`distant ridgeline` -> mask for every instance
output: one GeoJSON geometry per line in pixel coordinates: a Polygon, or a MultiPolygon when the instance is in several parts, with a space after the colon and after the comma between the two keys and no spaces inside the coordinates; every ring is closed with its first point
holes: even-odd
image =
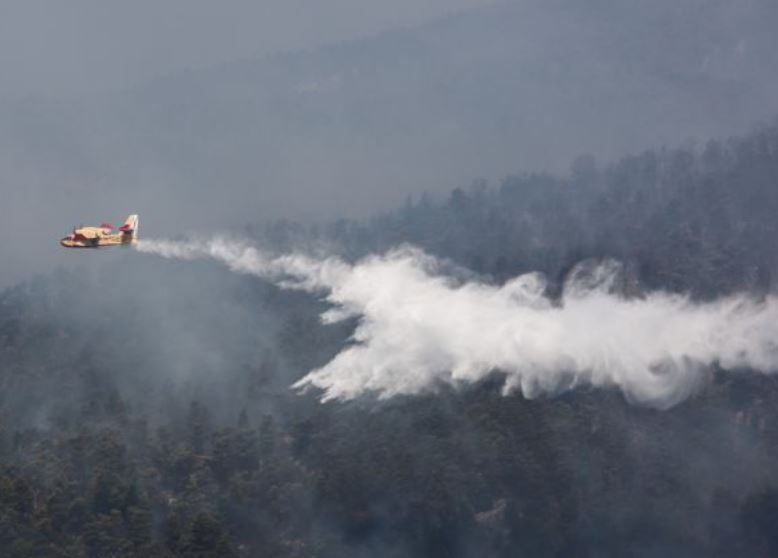
{"type": "MultiPolygon", "coordinates": [[[[133,265],[88,274],[58,273],[3,291],[0,303],[0,556],[82,556],[215,557],[244,556],[337,557],[366,556],[752,556],[778,553],[778,381],[770,376],[710,370],[710,381],[691,399],[664,413],[628,404],[616,390],[574,390],[556,398],[503,397],[490,379],[462,391],[441,387],[439,393],[377,401],[368,398],[323,404],[315,397],[290,392],[289,385],[336,354],[349,339],[354,323],[322,326],[318,315],[326,306],[306,293],[284,291],[255,278],[231,274],[207,262],[170,262],[128,252],[133,265]]],[[[573,264],[588,258],[614,257],[627,265],[623,294],[637,294],[643,288],[689,291],[701,299],[747,289],[758,294],[774,290],[778,269],[778,126],[772,124],[745,137],[688,149],[651,151],[602,167],[586,156],[576,160],[568,177],[537,175],[511,177],[495,190],[480,182],[440,203],[424,197],[366,223],[344,221],[315,229],[285,222],[258,229],[259,241],[283,250],[315,239],[353,258],[409,241],[498,282],[525,271],[541,270],[558,284],[573,264]]]]}
{"type": "Polygon", "coordinates": [[[735,138],[687,148],[652,150],[601,166],[589,155],[574,160],[567,177],[542,174],[508,176],[497,189],[476,179],[469,189],[454,189],[447,201],[440,202],[428,196],[408,200],[402,208],[362,223],[342,220],[324,228],[307,229],[286,221],[266,227],[259,235],[263,241],[289,249],[306,237],[327,237],[348,256],[357,257],[408,242],[419,246],[435,255],[448,258],[469,269],[501,280],[529,271],[543,271],[553,281],[561,281],[572,266],[588,258],[613,258],[624,263],[642,287],[690,293],[701,298],[743,290],[763,292],[773,287],[778,268],[778,250],[775,243],[778,221],[778,121],[743,138],[735,138]]]}

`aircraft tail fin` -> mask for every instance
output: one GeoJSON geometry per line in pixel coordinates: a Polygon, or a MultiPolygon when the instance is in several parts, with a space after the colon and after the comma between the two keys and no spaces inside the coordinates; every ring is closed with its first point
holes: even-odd
{"type": "Polygon", "coordinates": [[[121,231],[123,236],[122,241],[126,243],[130,243],[136,240],[138,231],[138,225],[139,219],[137,214],[133,214],[128,216],[126,220],[119,230],[121,231]]]}

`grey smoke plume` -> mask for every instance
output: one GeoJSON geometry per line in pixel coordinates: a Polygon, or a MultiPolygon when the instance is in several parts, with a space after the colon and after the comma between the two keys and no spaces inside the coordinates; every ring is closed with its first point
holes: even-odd
{"type": "Polygon", "coordinates": [[[504,374],[504,393],[519,391],[527,397],[583,386],[618,387],[630,400],[666,409],[690,395],[699,384],[706,366],[716,363],[725,369],[748,368],[768,372],[778,369],[778,300],[772,296],[760,301],[745,295],[732,296],[701,304],[680,295],[657,291],[635,299],[626,299],[610,291],[619,266],[611,261],[585,273],[580,270],[571,273],[560,299],[554,302],[544,295],[546,284],[541,273],[524,274],[498,286],[472,279],[462,280],[443,272],[440,260],[408,246],[350,264],[338,258],[318,258],[297,254],[274,256],[240,242],[220,238],[199,242],[143,241],[138,248],[143,252],[181,259],[211,258],[225,263],[232,270],[261,277],[285,288],[321,293],[332,307],[321,316],[326,324],[357,316],[359,321],[351,343],[323,367],[310,372],[293,386],[298,389],[313,387],[323,391],[322,400],[349,399],[369,392],[384,398],[402,394],[415,394],[447,384],[457,386],[477,382],[494,373],[504,374]]]}

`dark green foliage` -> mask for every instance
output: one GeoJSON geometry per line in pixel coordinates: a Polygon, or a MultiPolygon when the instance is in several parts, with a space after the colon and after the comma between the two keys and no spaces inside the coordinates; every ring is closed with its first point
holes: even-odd
{"type": "Polygon", "coordinates": [[[228,540],[219,521],[210,515],[199,512],[191,521],[187,535],[181,549],[181,556],[188,558],[230,558],[233,554],[228,540]]]}

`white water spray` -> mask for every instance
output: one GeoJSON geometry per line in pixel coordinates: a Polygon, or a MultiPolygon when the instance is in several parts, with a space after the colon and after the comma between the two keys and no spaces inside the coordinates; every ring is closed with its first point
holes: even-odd
{"type": "Polygon", "coordinates": [[[658,291],[630,301],[609,291],[617,269],[609,262],[587,274],[572,273],[558,302],[544,297],[545,282],[541,274],[523,274],[498,287],[475,280],[461,281],[442,273],[439,260],[409,246],[369,257],[352,264],[336,258],[315,258],[298,254],[272,256],[246,244],[219,238],[201,242],[141,241],[138,250],[170,258],[188,259],[209,258],[221,261],[234,271],[256,275],[286,288],[321,293],[332,307],[321,317],[326,324],[357,316],[359,321],[351,343],[323,367],[309,373],[293,386],[299,389],[313,387],[322,390],[324,400],[353,398],[367,392],[383,397],[424,392],[443,384],[459,385],[478,382],[494,372],[505,375],[504,392],[520,391],[528,397],[578,386],[618,386],[630,400],[664,408],[683,400],[699,385],[704,368],[716,363],[725,368],[749,368],[770,373],[778,368],[778,301],[773,296],[759,302],[743,294],[700,304],[682,296],[658,291]]]}

